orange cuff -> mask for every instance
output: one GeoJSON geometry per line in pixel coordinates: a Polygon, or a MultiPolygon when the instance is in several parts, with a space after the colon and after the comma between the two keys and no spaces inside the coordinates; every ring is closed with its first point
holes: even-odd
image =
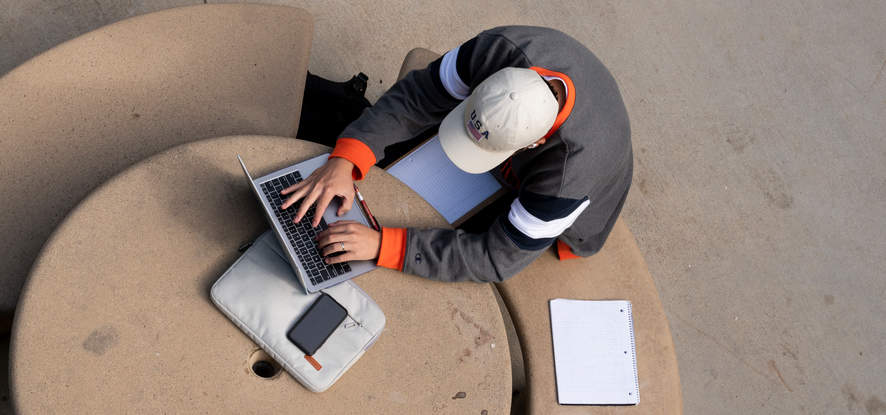
{"type": "Polygon", "coordinates": [[[569,246],[561,240],[557,239],[557,253],[560,261],[571,259],[580,258],[580,257],[574,254],[569,246]]]}
{"type": "Polygon", "coordinates": [[[353,138],[339,138],[334,149],[329,158],[340,157],[352,162],[355,166],[353,173],[353,180],[362,180],[368,173],[370,169],[377,161],[371,149],[365,143],[353,138]]]}
{"type": "Polygon", "coordinates": [[[566,83],[568,91],[564,108],[558,112],[558,114],[553,125],[544,138],[547,138],[554,134],[570,115],[574,107],[576,89],[571,79],[565,74],[539,67],[532,67],[530,68],[542,76],[553,76],[561,79],[566,83]]]}
{"type": "Polygon", "coordinates": [[[403,228],[392,228],[382,227],[381,245],[377,265],[388,268],[394,269],[399,271],[403,269],[406,251],[407,235],[407,229],[403,228]]]}

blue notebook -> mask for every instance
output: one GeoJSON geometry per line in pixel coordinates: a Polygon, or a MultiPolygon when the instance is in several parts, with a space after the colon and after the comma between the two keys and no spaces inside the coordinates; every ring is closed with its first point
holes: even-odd
{"type": "Polygon", "coordinates": [[[440,143],[438,136],[435,136],[387,168],[387,172],[400,180],[423,198],[451,224],[456,226],[470,215],[475,208],[480,207],[499,196],[502,187],[490,173],[473,174],[462,171],[447,157],[440,143]]]}

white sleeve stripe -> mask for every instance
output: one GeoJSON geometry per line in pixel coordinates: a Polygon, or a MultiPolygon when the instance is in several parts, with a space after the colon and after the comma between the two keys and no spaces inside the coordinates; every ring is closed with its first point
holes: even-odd
{"type": "Polygon", "coordinates": [[[468,95],[470,91],[469,86],[462,81],[458,74],[456,65],[458,53],[460,47],[456,47],[445,54],[440,65],[439,75],[442,83],[447,92],[454,98],[460,100],[464,100],[468,95]]]}
{"type": "Polygon", "coordinates": [[[574,211],[567,216],[562,218],[549,221],[545,221],[536,217],[526,210],[524,206],[520,203],[519,199],[515,199],[512,203],[508,216],[509,220],[514,227],[527,236],[533,239],[550,238],[557,237],[574,223],[578,217],[589,205],[590,201],[586,200],[579,205],[574,211]]]}

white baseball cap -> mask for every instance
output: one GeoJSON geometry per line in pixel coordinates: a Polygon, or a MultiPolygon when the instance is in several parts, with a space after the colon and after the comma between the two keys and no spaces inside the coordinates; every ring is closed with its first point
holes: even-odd
{"type": "Polygon", "coordinates": [[[519,149],[526,147],[542,138],[555,123],[559,107],[557,101],[543,78],[534,70],[521,68],[503,68],[480,83],[470,96],[462,102],[445,117],[439,129],[439,136],[442,147],[449,158],[457,167],[469,173],[482,173],[490,170],[504,161],[519,149]]]}

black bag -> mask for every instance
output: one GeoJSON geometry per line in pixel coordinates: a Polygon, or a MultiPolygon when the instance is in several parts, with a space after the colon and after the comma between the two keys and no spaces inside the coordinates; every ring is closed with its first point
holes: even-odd
{"type": "MultiPolygon", "coordinates": [[[[297,138],[318,143],[334,148],[337,138],[346,127],[360,116],[365,109],[372,106],[364,96],[367,86],[368,76],[361,72],[346,82],[334,82],[309,73],[307,75],[306,84],[299,127],[296,136],[297,138]]],[[[435,126],[410,139],[387,146],[384,151],[384,157],[376,164],[381,168],[385,168],[392,163],[435,134],[437,130],[435,126]]]]}
{"type": "Polygon", "coordinates": [[[364,96],[367,85],[368,77],[362,72],[345,82],[334,82],[315,75],[309,72],[307,76],[299,126],[296,136],[297,138],[319,143],[334,148],[337,137],[349,124],[360,116],[364,109],[369,107],[370,103],[364,96]]]}

